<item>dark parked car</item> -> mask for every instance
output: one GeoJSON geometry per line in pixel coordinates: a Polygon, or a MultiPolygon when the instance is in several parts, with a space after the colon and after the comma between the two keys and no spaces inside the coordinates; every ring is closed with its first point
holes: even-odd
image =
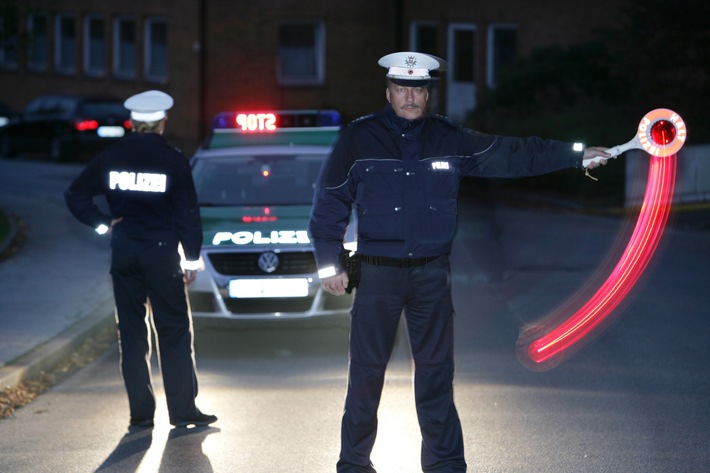
{"type": "Polygon", "coordinates": [[[16,112],[9,107],[8,105],[3,102],[0,102],[0,129],[8,124],[11,118],[15,116],[16,112]]]}
{"type": "Polygon", "coordinates": [[[112,98],[66,95],[51,95],[37,98],[28,105],[23,112],[11,118],[5,127],[0,128],[0,154],[6,157],[12,157],[19,153],[30,152],[47,153],[51,159],[57,161],[67,158],[84,158],[99,151],[108,145],[124,136],[130,129],[129,112],[123,105],[122,100],[112,98]]]}

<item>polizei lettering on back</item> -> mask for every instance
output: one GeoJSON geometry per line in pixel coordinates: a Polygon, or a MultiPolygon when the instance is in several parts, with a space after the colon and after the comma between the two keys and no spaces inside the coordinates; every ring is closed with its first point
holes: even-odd
{"type": "Polygon", "coordinates": [[[165,174],[149,173],[141,173],[122,171],[111,171],[109,174],[109,186],[110,190],[132,191],[147,192],[157,192],[162,193],[166,192],[167,182],[167,177],[165,174]]]}

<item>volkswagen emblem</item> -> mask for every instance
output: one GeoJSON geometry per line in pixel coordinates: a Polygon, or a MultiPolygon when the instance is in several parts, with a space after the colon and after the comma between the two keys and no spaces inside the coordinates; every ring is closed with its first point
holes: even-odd
{"type": "Polygon", "coordinates": [[[277,268],[279,264],[279,258],[275,253],[271,252],[264,252],[259,256],[258,261],[258,265],[260,269],[266,273],[270,273],[274,272],[277,268]]]}

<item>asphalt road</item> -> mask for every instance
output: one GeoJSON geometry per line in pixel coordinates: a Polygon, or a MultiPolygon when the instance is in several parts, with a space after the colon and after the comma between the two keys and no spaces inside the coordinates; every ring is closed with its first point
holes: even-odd
{"type": "MultiPolygon", "coordinates": [[[[470,472],[709,472],[710,356],[709,284],[710,233],[686,226],[669,228],[647,275],[618,314],[616,323],[577,354],[546,373],[525,369],[516,357],[515,344],[521,326],[533,322],[594,287],[604,278],[628,238],[634,217],[604,217],[499,205],[472,205],[464,201],[461,210],[461,224],[452,255],[452,279],[456,309],[456,400],[464,431],[470,472]]],[[[11,472],[91,471],[301,473],[333,472],[338,451],[339,425],[347,373],[347,332],[343,330],[214,330],[197,324],[196,349],[200,387],[199,406],[220,419],[212,428],[169,430],[157,363],[154,370],[159,406],[155,430],[127,431],[128,407],[119,373],[116,347],[0,424],[0,470],[11,472]]],[[[380,429],[372,460],[380,473],[419,472],[419,436],[413,402],[409,352],[405,332],[401,332],[388,373],[379,415],[380,429]]],[[[69,273],[58,284],[71,288],[75,281],[69,273]]]]}

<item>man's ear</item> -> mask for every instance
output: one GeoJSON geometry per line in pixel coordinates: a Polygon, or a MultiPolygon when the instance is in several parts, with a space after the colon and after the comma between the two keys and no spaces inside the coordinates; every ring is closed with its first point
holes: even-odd
{"type": "Polygon", "coordinates": [[[390,92],[389,88],[386,88],[386,98],[389,103],[391,103],[390,96],[390,92]]]}

